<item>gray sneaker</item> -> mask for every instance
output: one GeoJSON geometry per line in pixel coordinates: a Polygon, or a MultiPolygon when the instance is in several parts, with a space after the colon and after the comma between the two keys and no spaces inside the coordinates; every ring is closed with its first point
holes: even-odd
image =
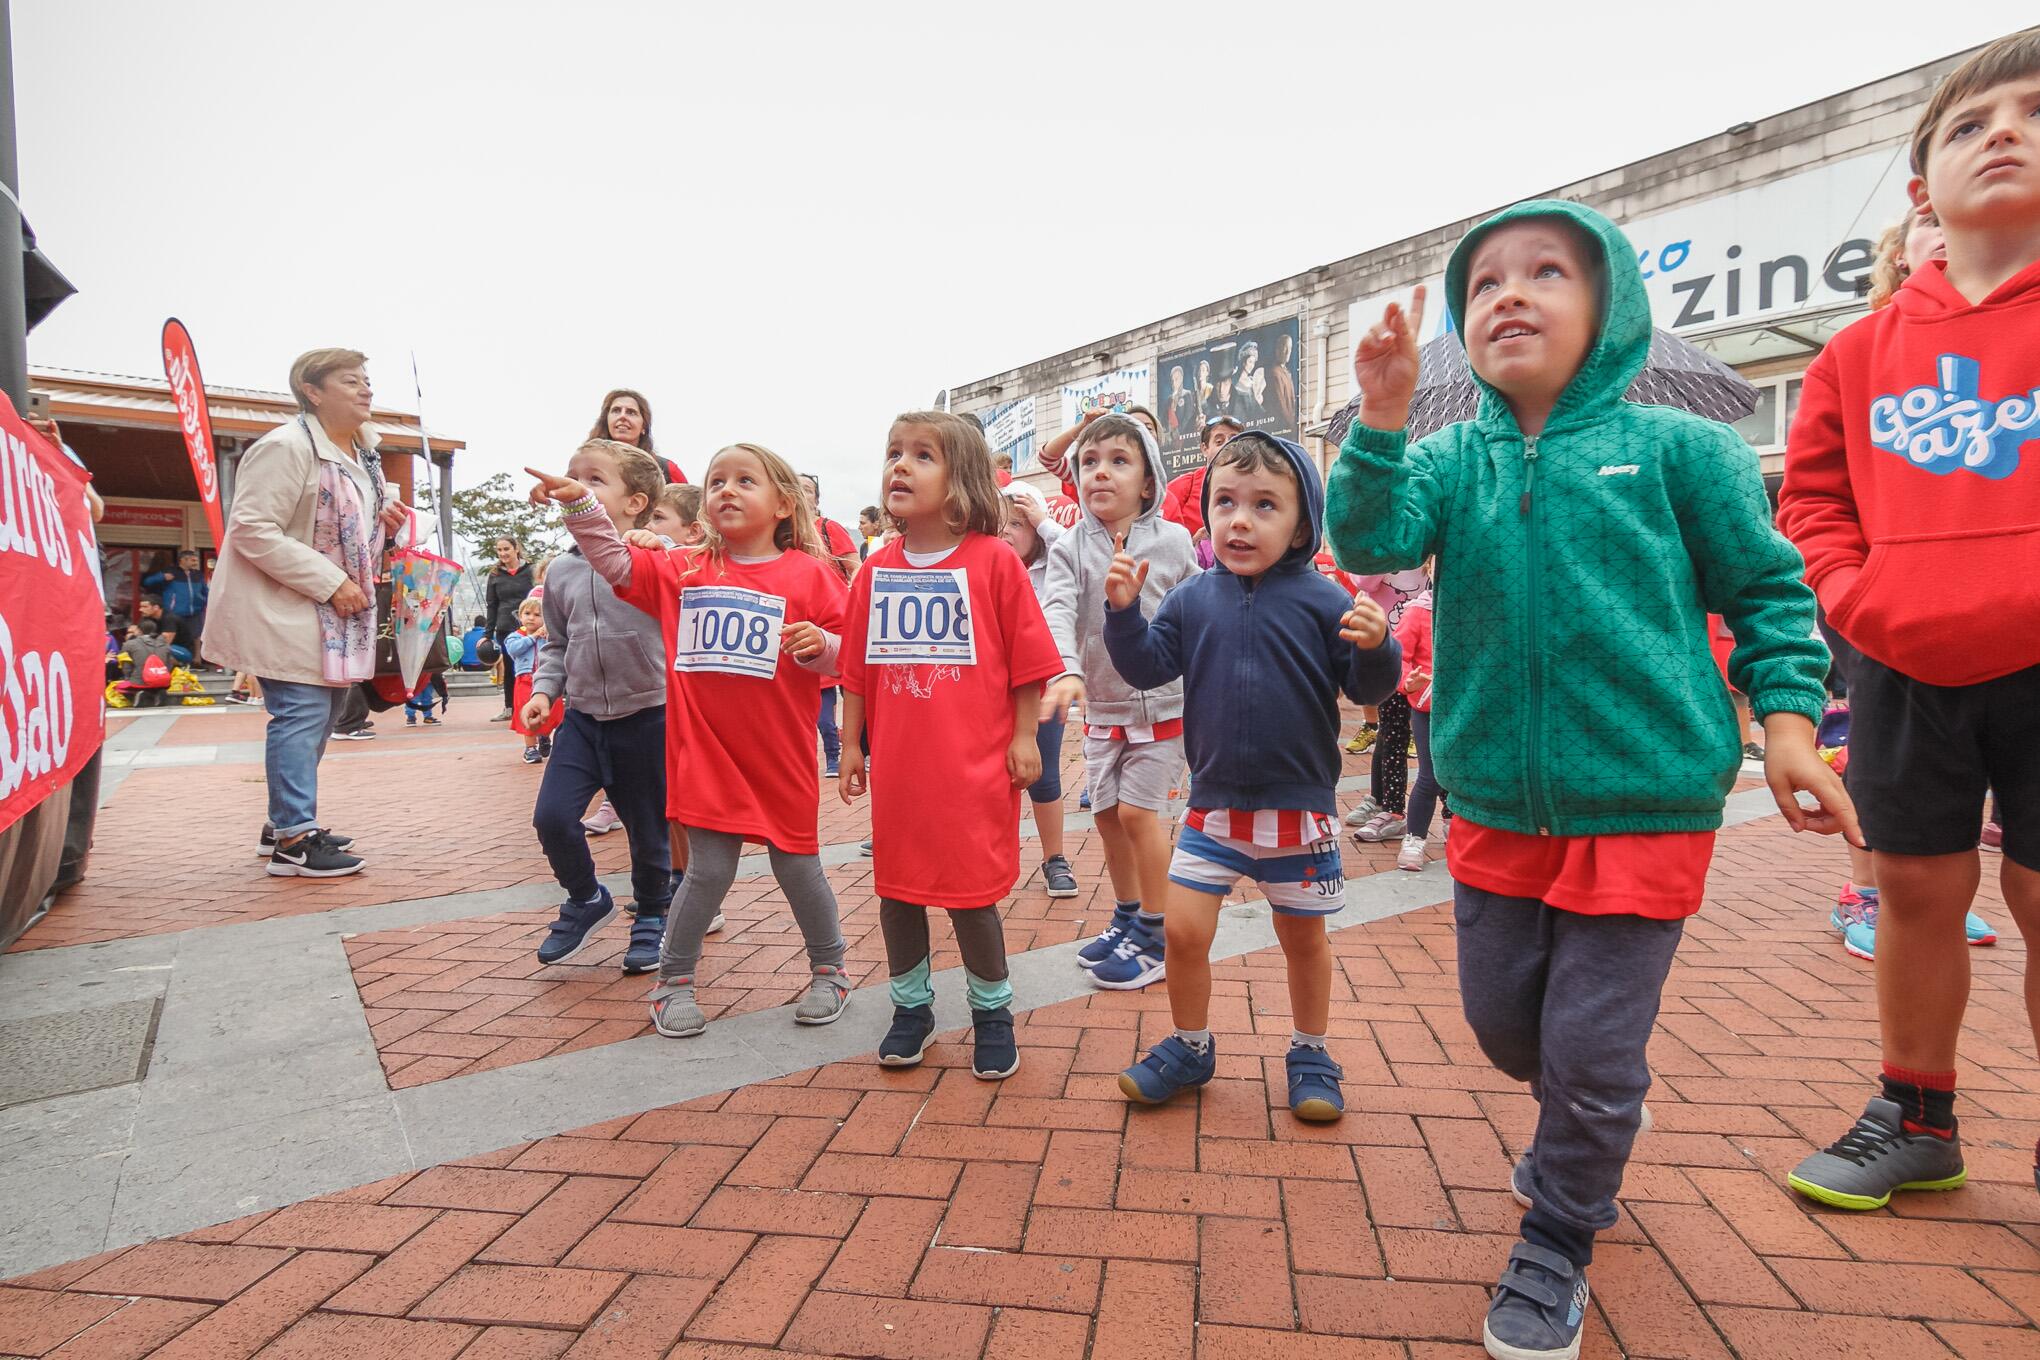
{"type": "Polygon", "coordinates": [[[694,983],[691,977],[662,981],[649,995],[652,1022],[656,1032],[665,1037],[689,1037],[703,1033],[707,1023],[705,1015],[696,1003],[694,983]]]}
{"type": "Polygon", "coordinates": [[[1380,806],[1371,794],[1361,800],[1345,817],[1346,824],[1355,828],[1365,826],[1380,810],[1380,806]]]}
{"type": "Polygon", "coordinates": [[[1894,1192],[1904,1190],[1953,1190],[1967,1181],[1959,1137],[1905,1133],[1901,1107],[1882,1097],[1870,1099],[1861,1118],[1836,1143],[1802,1161],[1787,1178],[1788,1186],[1809,1198],[1834,1207],[1862,1211],[1885,1207],[1894,1192]]]}
{"type": "Polygon", "coordinates": [[[843,1014],[851,988],[842,967],[815,967],[809,989],[796,1008],[795,1022],[804,1025],[823,1025],[832,1023],[843,1014]]]}

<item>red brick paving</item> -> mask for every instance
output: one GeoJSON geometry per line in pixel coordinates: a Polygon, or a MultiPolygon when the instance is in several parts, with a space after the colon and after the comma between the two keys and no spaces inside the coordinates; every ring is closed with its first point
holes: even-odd
{"type": "MultiPolygon", "coordinates": [[[[1080,1355],[1265,1360],[1474,1357],[1484,1297],[1516,1228],[1504,1177],[1535,1116],[1529,1097],[1485,1066],[1458,1016],[1450,913],[1434,909],[1338,932],[1333,1032],[1353,1113],[1336,1126],[1300,1126],[1282,1109],[1279,1059],[1289,1027],[1279,954],[1269,950],[1215,968],[1221,1077],[1197,1099],[1130,1110],[1110,1074],[1168,1026],[1164,991],[1090,994],[1022,1017],[1022,1072],[997,1087],[971,1079],[957,1034],[912,1073],[847,1062],[539,1141],[0,1285],[0,1353],[25,1355],[384,1356],[653,1356],[737,1360],[777,1353],[935,1360],[1080,1355]]],[[[1841,952],[1824,924],[1839,848],[1789,834],[1773,817],[1723,834],[1705,911],[1690,924],[1653,1044],[1655,1131],[1639,1139],[1615,1227],[1601,1244],[1585,1355],[1813,1360],[1885,1353],[1982,1359],[2040,1354],[2040,1202],[2030,1187],[2030,1147],[2040,1124],[2040,1072],[2021,1006],[2022,944],[1978,952],[1963,1075],[1971,1186],[1860,1217],[1812,1207],[1782,1188],[1784,1170],[1854,1115],[1876,1063],[1871,970],[1841,952]]]]}

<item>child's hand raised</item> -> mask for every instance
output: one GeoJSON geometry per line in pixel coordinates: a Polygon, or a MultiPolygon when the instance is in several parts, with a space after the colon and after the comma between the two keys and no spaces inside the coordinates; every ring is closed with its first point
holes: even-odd
{"type": "Polygon", "coordinates": [[[1149,573],[1150,563],[1144,558],[1137,563],[1125,550],[1126,533],[1122,532],[1115,539],[1115,555],[1105,581],[1105,594],[1108,605],[1114,609],[1124,609],[1132,605],[1138,598],[1149,573]]]}
{"type": "Polygon", "coordinates": [[[1380,605],[1368,595],[1356,595],[1352,606],[1341,618],[1340,638],[1364,650],[1370,650],[1380,645],[1387,633],[1387,617],[1380,605]]]}
{"type": "Polygon", "coordinates": [[[583,484],[572,478],[551,474],[528,467],[524,470],[538,481],[528,497],[534,505],[544,505],[549,502],[567,504],[580,500],[589,494],[583,484]]]}
{"type": "Polygon", "coordinates": [[[647,529],[633,528],[623,534],[622,539],[626,544],[654,551],[664,551],[667,545],[657,534],[647,529]]]}
{"type": "Polygon", "coordinates": [[[826,643],[826,636],[821,628],[811,621],[798,621],[784,626],[781,631],[781,647],[797,661],[804,662],[812,660],[824,651],[826,643]]]}
{"type": "Polygon", "coordinates": [[[1399,431],[1408,423],[1410,403],[1415,391],[1420,367],[1418,342],[1425,310],[1426,286],[1417,285],[1407,311],[1398,303],[1389,304],[1381,321],[1362,335],[1354,347],[1354,376],[1363,397],[1357,419],[1371,428],[1399,431]]]}

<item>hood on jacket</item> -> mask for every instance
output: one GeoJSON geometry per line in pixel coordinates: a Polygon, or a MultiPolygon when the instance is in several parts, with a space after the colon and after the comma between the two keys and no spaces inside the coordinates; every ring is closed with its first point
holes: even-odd
{"type": "Polygon", "coordinates": [[[1932,261],[1911,272],[1892,300],[1892,305],[1910,321],[1931,321],[1957,313],[2030,304],[2040,292],[2040,264],[2031,265],[2009,278],[1980,303],[1972,303],[1947,279],[1945,261],[1932,261]]]}
{"type": "MultiPolygon", "coordinates": [[[[1453,327],[1464,343],[1467,275],[1471,257],[1485,237],[1499,227],[1532,218],[1553,217],[1575,225],[1599,248],[1605,283],[1601,295],[1601,325],[1586,359],[1554,407],[1546,426],[1547,434],[1592,418],[1622,399],[1647,362],[1653,328],[1649,303],[1635,252],[1625,235],[1609,218],[1578,202],[1549,199],[1526,201],[1499,212],[1469,232],[1454,250],[1447,265],[1444,287],[1453,327]]],[[[1514,418],[1502,396],[1475,372],[1482,393],[1476,420],[1480,425],[1514,427],[1514,418]]]]}
{"type": "MultiPolygon", "coordinates": [[[[1278,448],[1286,458],[1302,489],[1302,506],[1311,530],[1305,544],[1291,547],[1270,571],[1315,570],[1315,558],[1324,540],[1325,490],[1317,468],[1306,451],[1298,443],[1262,432],[1245,432],[1235,436],[1234,440],[1249,439],[1260,440],[1278,448]]],[[[1210,522],[1209,502],[1211,494],[1212,479],[1207,475],[1203,483],[1200,509],[1206,524],[1210,522]]]]}
{"type": "MultiPolygon", "coordinates": [[[[1159,517],[1168,480],[1157,441],[1139,420],[1126,416],[1140,436],[1142,449],[1150,478],[1154,485],[1153,496],[1143,500],[1141,510],[1135,518],[1136,523],[1152,521],[1159,517]]],[[[1078,491],[1077,499],[1083,521],[1103,527],[1100,521],[1090,510],[1083,494],[1082,475],[1078,465],[1077,449],[1071,448],[1069,455],[1069,469],[1078,491]]]]}

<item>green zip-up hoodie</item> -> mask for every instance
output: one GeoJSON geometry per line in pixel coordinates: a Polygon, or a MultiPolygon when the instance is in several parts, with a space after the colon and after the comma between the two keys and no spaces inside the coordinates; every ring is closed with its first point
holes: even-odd
{"type": "Polygon", "coordinates": [[[1569,219],[1598,244],[1606,269],[1604,313],[1598,338],[1538,437],[1525,439],[1501,395],[1484,382],[1477,416],[1407,446],[1405,434],[1353,425],[1328,480],[1328,538],[1342,568],[1363,574],[1409,569],[1435,554],[1435,689],[1430,742],[1438,779],[1457,811],[1479,824],[1526,834],[1581,835],[1715,830],[1739,768],[1743,739],[1707,642],[1706,613],[1722,614],[1736,638],[1728,673],[1759,715],[1792,711],[1817,722],[1825,705],[1826,648],[1814,635],[1814,603],[1798,552],[1773,529],[1756,455],[1730,428],[1682,411],[1622,399],[1646,361],[1653,325],[1634,250],[1613,222],[1582,204],[1545,199],[1512,206],[1469,233],[1450,257],[1444,286],[1456,328],[1463,325],[1467,267],[1474,248],[1496,226],[1536,215],[1569,219]]]}

